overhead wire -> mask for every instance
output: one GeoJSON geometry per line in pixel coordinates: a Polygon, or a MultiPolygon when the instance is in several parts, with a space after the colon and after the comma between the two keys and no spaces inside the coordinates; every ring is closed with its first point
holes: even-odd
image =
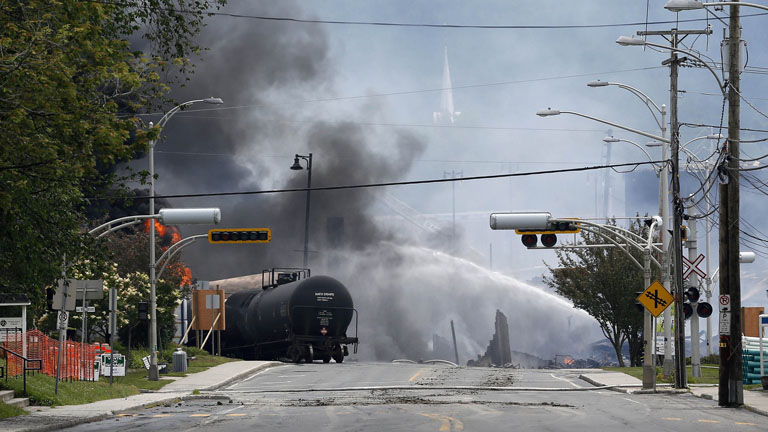
{"type": "MultiPolygon", "coordinates": [[[[680,20],[671,20],[648,22],[610,23],[606,24],[562,25],[492,25],[458,24],[411,23],[379,21],[355,21],[307,19],[292,17],[279,17],[260,15],[239,14],[235,13],[211,11],[204,12],[192,11],[184,9],[167,7],[154,7],[155,10],[173,12],[201,17],[210,16],[219,16],[244,19],[311,24],[353,25],[360,26],[407,27],[463,29],[582,29],[653,25],[675,24],[687,22],[702,22],[708,19],[695,18],[680,20]]],[[[103,0],[86,0],[92,3],[121,6],[132,6],[124,2],[103,0]]],[[[768,15],[768,13],[741,14],[740,18],[745,18],[768,15]]]]}
{"type": "MultiPolygon", "coordinates": [[[[384,182],[361,184],[341,185],[320,187],[241,191],[189,194],[163,195],[155,195],[154,198],[159,199],[189,198],[204,197],[237,196],[305,192],[365,189],[396,186],[443,183],[462,181],[474,181],[506,178],[523,177],[574,172],[583,172],[616,167],[627,167],[637,165],[654,165],[665,161],[648,161],[580,167],[511,173],[479,176],[403,181],[384,182]]],[[[152,198],[152,196],[133,196],[132,200],[142,200],[152,198]]],[[[107,197],[92,197],[86,199],[101,200],[110,199],[107,197]]]]}

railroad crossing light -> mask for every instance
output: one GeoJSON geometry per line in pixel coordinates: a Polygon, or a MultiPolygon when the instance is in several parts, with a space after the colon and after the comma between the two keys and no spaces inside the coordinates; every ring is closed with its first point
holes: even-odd
{"type": "Polygon", "coordinates": [[[546,247],[553,247],[557,242],[557,238],[555,234],[542,234],[541,237],[542,245],[546,247]]]}
{"type": "Polygon", "coordinates": [[[255,229],[213,229],[209,231],[208,239],[210,243],[216,244],[227,243],[268,243],[271,239],[271,230],[268,228],[257,228],[255,229]]]}
{"type": "Polygon", "coordinates": [[[527,247],[536,247],[536,235],[540,234],[542,245],[549,248],[555,246],[557,242],[556,233],[563,233],[567,234],[580,232],[579,222],[575,221],[548,221],[543,229],[539,228],[530,229],[526,228],[516,228],[515,232],[523,236],[523,244],[527,247]]]}
{"type": "Polygon", "coordinates": [[[141,320],[148,320],[149,318],[149,303],[147,302],[139,302],[138,305],[138,319],[141,320]]]}
{"type": "Polygon", "coordinates": [[[683,225],[681,227],[681,238],[682,242],[688,241],[687,240],[687,234],[688,230],[687,226],[683,225]]]}
{"type": "Polygon", "coordinates": [[[688,300],[692,303],[696,303],[700,297],[700,293],[697,287],[690,287],[685,291],[685,295],[688,300]]]}
{"type": "Polygon", "coordinates": [[[705,318],[710,317],[713,311],[713,308],[709,303],[705,302],[702,302],[697,304],[697,313],[699,317],[705,318]]]}
{"type": "Polygon", "coordinates": [[[691,304],[689,303],[684,303],[683,306],[684,317],[685,319],[689,319],[692,315],[693,311],[693,308],[691,304]]]}

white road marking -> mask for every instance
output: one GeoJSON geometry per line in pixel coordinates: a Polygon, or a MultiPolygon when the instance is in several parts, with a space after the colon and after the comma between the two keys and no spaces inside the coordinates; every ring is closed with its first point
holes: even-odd
{"type": "Polygon", "coordinates": [[[641,404],[640,402],[632,400],[633,399],[625,398],[621,398],[623,399],[637,404],[641,404]]]}
{"type": "Polygon", "coordinates": [[[290,366],[276,366],[278,367],[268,368],[261,371],[260,371],[244,380],[235,383],[225,388],[225,390],[229,390],[236,386],[244,383],[249,381],[266,372],[270,372],[279,369],[284,368],[290,366]]]}
{"type": "Polygon", "coordinates": [[[577,388],[581,388],[582,387],[565,378],[559,377],[551,373],[550,376],[556,379],[558,379],[566,382],[577,388]]]}

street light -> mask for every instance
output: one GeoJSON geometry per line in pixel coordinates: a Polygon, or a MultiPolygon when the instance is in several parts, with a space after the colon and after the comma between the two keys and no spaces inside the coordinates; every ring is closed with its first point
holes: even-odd
{"type": "MultiPolygon", "coordinates": [[[[647,157],[650,160],[648,161],[655,162],[649,152],[640,145],[632,141],[611,136],[603,137],[603,141],[607,143],[612,143],[625,142],[633,145],[641,150],[647,157]]],[[[655,163],[653,164],[660,172],[664,167],[659,166],[655,163]]]]}
{"type": "Polygon", "coordinates": [[[310,204],[311,175],[312,169],[312,153],[309,153],[307,156],[296,154],[293,165],[289,168],[292,170],[303,170],[303,167],[298,159],[301,159],[307,162],[307,172],[308,174],[306,200],[305,217],[304,247],[303,254],[303,267],[308,269],[308,246],[309,226],[310,204]]]}
{"type": "MultiPolygon", "coordinates": [[[[662,285],[670,289],[670,275],[667,254],[670,239],[668,229],[670,225],[669,204],[669,168],[659,169],[659,211],[663,221],[659,229],[663,246],[662,263],[662,285]]],[[[623,83],[602,81],[591,81],[586,85],[593,88],[615,86],[628,91],[640,99],[648,108],[661,131],[661,137],[666,138],[666,122],[667,108],[664,103],[659,107],[649,96],[639,89],[623,83]],[[660,114],[660,120],[657,116],[656,112],[660,114]]],[[[672,351],[672,334],[671,325],[664,325],[665,357],[663,370],[665,375],[670,375],[673,369],[673,363],[668,353],[672,351]]],[[[662,160],[667,161],[667,145],[657,141],[655,142],[662,147],[662,160]]],[[[665,323],[671,322],[671,312],[668,307],[664,312],[663,317],[665,323]]]]}
{"type": "Polygon", "coordinates": [[[690,51],[677,48],[649,42],[642,39],[624,36],[620,36],[616,41],[616,43],[622,46],[648,46],[685,54],[701,62],[712,74],[718,83],[720,91],[726,98],[725,87],[715,71],[707,62],[694,53],[690,51]]]}
{"type": "Polygon", "coordinates": [[[701,9],[711,6],[741,6],[752,7],[765,10],[768,10],[768,6],[753,3],[735,2],[709,2],[703,3],[696,0],[670,0],[665,4],[664,8],[671,11],[676,12],[701,9]]]}
{"type": "Polygon", "coordinates": [[[548,108],[549,109],[537,111],[536,115],[543,117],[553,116],[563,114],[569,114],[579,116],[585,118],[615,127],[637,134],[666,143],[670,143],[669,139],[655,135],[649,133],[625,126],[616,123],[580,113],[571,111],[555,110],[548,108]]]}
{"type": "MultiPolygon", "coordinates": [[[[150,357],[149,380],[153,381],[157,381],[159,377],[157,365],[157,328],[156,305],[155,268],[155,223],[151,222],[149,232],[149,254],[150,304],[150,327],[149,331],[150,347],[150,357]]],[[[173,115],[184,108],[195,103],[201,102],[209,104],[223,104],[222,98],[210,97],[209,98],[192,100],[179,104],[164,114],[155,127],[151,121],[149,125],[151,128],[156,127],[161,131],[173,115]]],[[[149,214],[154,214],[154,198],[155,194],[154,165],[154,149],[157,141],[154,139],[149,142],[149,184],[150,188],[149,195],[149,214]]]]}

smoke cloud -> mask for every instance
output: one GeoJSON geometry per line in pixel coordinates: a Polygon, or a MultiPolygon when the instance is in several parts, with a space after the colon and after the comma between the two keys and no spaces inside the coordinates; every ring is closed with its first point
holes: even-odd
{"type": "MultiPolygon", "coordinates": [[[[180,102],[212,96],[224,99],[225,105],[195,104],[193,109],[178,113],[167,125],[155,152],[158,195],[225,192],[306,187],[307,171],[290,171],[294,154],[313,155],[312,187],[396,181],[405,178],[426,147],[425,137],[399,129],[375,129],[361,124],[377,117],[382,106],[370,101],[362,111],[347,113],[313,101],[334,96],[334,69],[329,41],[323,27],[214,17],[199,38],[202,46],[209,46],[189,83],[172,94],[180,102]]],[[[548,358],[568,347],[576,348],[595,328],[594,321],[559,298],[445,253],[451,246],[445,233],[430,233],[403,227],[407,222],[384,223],[382,216],[394,216],[394,212],[382,205],[383,189],[311,192],[309,252],[312,273],[335,276],[349,287],[360,313],[361,360],[390,360],[397,357],[424,358],[433,333],[448,334],[451,318],[455,321],[462,361],[482,353],[492,335],[495,309],[500,309],[509,317],[513,349],[548,358]]],[[[193,246],[185,249],[183,258],[198,280],[215,280],[252,274],[271,267],[301,267],[306,196],[305,192],[168,200],[173,207],[221,207],[223,228],[272,228],[271,244],[193,246]]],[[[297,2],[284,1],[267,5],[249,3],[228,7],[228,12],[284,16],[303,16],[297,2]]],[[[182,227],[185,236],[204,232],[204,227],[182,227]]],[[[459,231],[454,242],[457,250],[465,249],[459,231]]]]}

